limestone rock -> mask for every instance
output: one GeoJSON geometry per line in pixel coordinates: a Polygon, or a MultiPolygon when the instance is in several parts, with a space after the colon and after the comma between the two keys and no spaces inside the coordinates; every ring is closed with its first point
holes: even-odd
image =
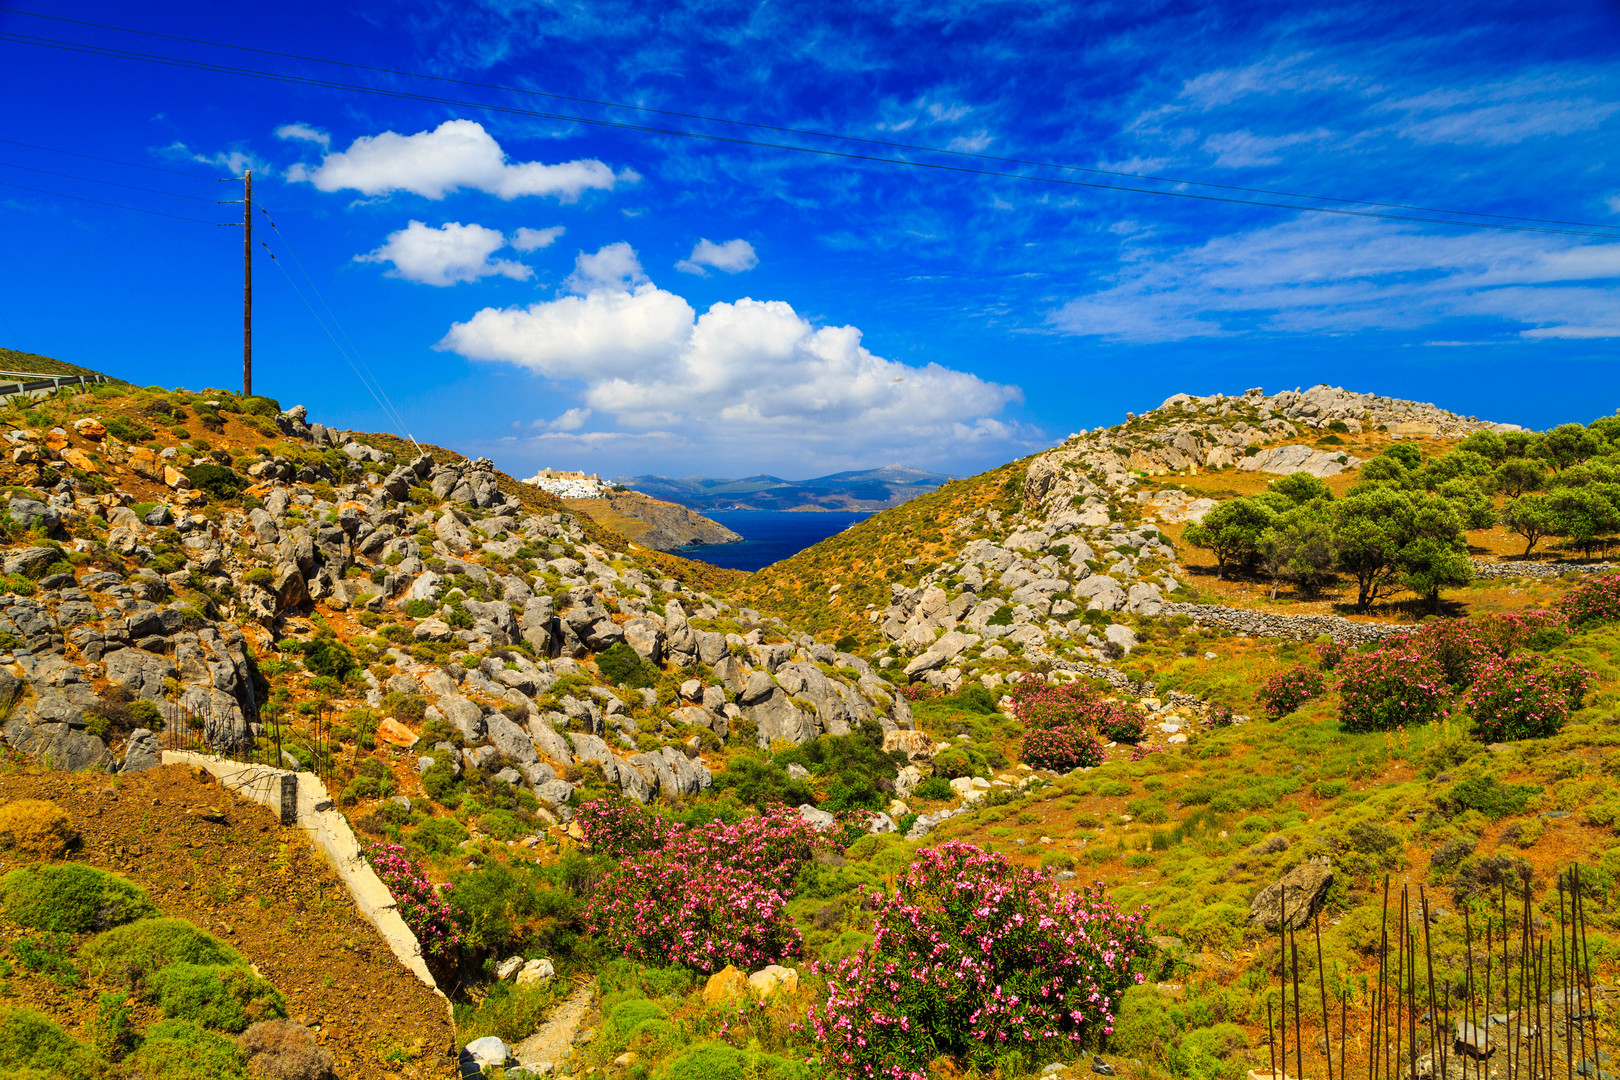
{"type": "Polygon", "coordinates": [[[703,997],[706,1005],[720,1005],[739,998],[749,991],[750,980],[734,966],[728,965],[708,979],[703,990],[703,997]]]}
{"type": "Polygon", "coordinates": [[[1333,874],[1330,866],[1325,858],[1316,858],[1296,868],[1260,892],[1250,904],[1250,925],[1276,930],[1281,922],[1284,902],[1289,927],[1296,930],[1307,927],[1322,897],[1332,883],[1333,874]]]}
{"type": "Polygon", "coordinates": [[[773,964],[748,976],[747,983],[752,995],[761,1000],[768,998],[773,992],[779,991],[788,996],[795,994],[798,988],[798,975],[796,970],[773,964]]]}

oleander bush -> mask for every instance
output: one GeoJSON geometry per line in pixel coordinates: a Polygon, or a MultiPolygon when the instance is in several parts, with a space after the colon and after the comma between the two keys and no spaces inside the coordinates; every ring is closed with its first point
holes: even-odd
{"type": "Polygon", "coordinates": [[[385,843],[367,844],[362,853],[394,898],[401,916],[418,940],[425,955],[431,958],[444,958],[452,955],[459,949],[460,939],[449,905],[422,869],[399,844],[385,843]]]}
{"type": "Polygon", "coordinates": [[[1557,610],[1567,618],[1570,625],[1577,627],[1620,619],[1620,575],[1606,575],[1599,577],[1590,577],[1578,582],[1568,590],[1558,604],[1557,610]]]}
{"type": "Polygon", "coordinates": [[[1443,670],[1434,656],[1414,649],[1393,646],[1347,656],[1339,666],[1340,720],[1352,731],[1386,730],[1429,723],[1448,715],[1450,692],[1443,670]]]}
{"type": "Polygon", "coordinates": [[[1144,914],[1120,912],[1100,886],[1059,891],[1040,871],[1018,868],[1004,857],[958,841],[919,851],[891,893],[870,890],[863,899],[874,908],[874,940],[825,971],[827,1000],[811,1009],[809,1023],[834,1074],[847,1077],[925,1080],[932,1060],[945,1054],[966,1068],[989,1070],[1011,1050],[1046,1058],[1099,1042],[1113,1030],[1114,1008],[1125,989],[1144,980],[1150,951],[1144,914]]]}
{"type": "Polygon", "coordinates": [[[1256,696],[1270,717],[1274,719],[1285,716],[1295,711],[1307,701],[1325,693],[1326,683],[1320,671],[1302,666],[1296,666],[1285,671],[1276,673],[1267,679],[1256,696]]]}
{"type": "Polygon", "coordinates": [[[586,915],[587,930],[600,936],[606,947],[630,958],[666,964],[676,963],[709,973],[730,964],[749,970],[787,959],[800,950],[800,935],[787,919],[786,906],[798,868],[808,861],[823,838],[796,811],[780,808],[730,824],[719,820],[691,827],[670,821],[655,841],[603,810],[592,811],[597,835],[634,837],[614,850],[625,851],[616,870],[595,886],[586,915]]]}
{"type": "Polygon", "coordinates": [[[1466,697],[1476,736],[1489,743],[1557,735],[1571,711],[1578,709],[1593,677],[1592,673],[1572,663],[1551,659],[1536,653],[1522,653],[1484,663],[1466,697]]]}

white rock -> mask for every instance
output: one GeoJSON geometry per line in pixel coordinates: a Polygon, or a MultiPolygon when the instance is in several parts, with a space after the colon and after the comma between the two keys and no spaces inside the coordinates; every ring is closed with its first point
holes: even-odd
{"type": "Polygon", "coordinates": [[[798,975],[796,970],[778,965],[771,965],[749,975],[748,980],[751,992],[757,997],[763,999],[779,989],[789,996],[797,992],[798,984],[798,975]]]}
{"type": "Polygon", "coordinates": [[[464,1051],[480,1068],[504,1066],[512,1057],[510,1050],[503,1040],[495,1036],[487,1036],[468,1043],[464,1051]]]}
{"type": "Polygon", "coordinates": [[[520,956],[513,956],[499,963],[496,968],[496,976],[498,981],[504,981],[516,975],[524,966],[524,959],[520,956]]]}
{"type": "Polygon", "coordinates": [[[527,962],[516,976],[516,985],[521,986],[540,984],[550,981],[555,975],[555,969],[552,961],[548,958],[537,958],[527,962]]]}

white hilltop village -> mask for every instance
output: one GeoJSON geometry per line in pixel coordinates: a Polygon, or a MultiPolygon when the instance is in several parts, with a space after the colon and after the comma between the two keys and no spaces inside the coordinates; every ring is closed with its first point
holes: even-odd
{"type": "Polygon", "coordinates": [[[605,498],[613,491],[613,485],[602,480],[598,474],[586,474],[582,472],[542,468],[534,476],[521,481],[564,499],[588,499],[605,498]]]}

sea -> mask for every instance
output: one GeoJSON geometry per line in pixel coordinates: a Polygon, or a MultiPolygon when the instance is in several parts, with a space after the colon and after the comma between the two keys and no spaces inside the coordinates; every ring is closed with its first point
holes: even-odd
{"type": "Polygon", "coordinates": [[[703,514],[744,537],[741,543],[717,545],[701,545],[680,549],[676,554],[724,568],[754,571],[786,558],[829,537],[870,516],[870,512],[802,512],[738,510],[710,512],[703,514]]]}

